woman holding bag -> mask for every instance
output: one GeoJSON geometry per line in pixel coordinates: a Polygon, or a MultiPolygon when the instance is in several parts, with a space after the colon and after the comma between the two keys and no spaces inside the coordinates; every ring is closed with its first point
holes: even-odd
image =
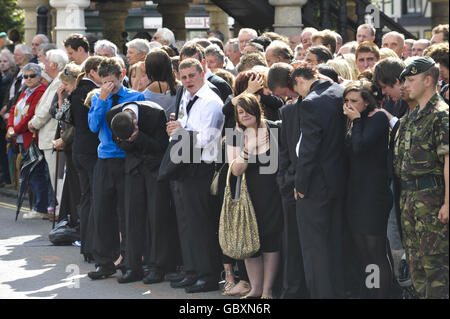
{"type": "MultiPolygon", "coordinates": [[[[244,260],[251,286],[251,291],[243,298],[273,298],[272,289],[277,273],[280,255],[281,245],[282,222],[281,199],[276,182],[277,164],[277,140],[273,138],[277,136],[277,124],[264,119],[259,101],[255,95],[245,93],[235,98],[235,117],[239,128],[235,138],[227,138],[227,156],[230,163],[232,176],[246,175],[242,180],[243,186],[245,180],[256,217],[260,246],[260,250],[252,256],[244,260]]],[[[236,178],[231,178],[230,185],[236,185],[236,178]]]]}

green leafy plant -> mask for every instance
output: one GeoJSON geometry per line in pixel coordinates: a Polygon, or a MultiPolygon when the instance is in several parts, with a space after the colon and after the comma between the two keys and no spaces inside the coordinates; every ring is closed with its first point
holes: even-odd
{"type": "Polygon", "coordinates": [[[22,35],[24,30],[24,12],[19,6],[17,0],[0,0],[0,32],[6,32],[10,29],[14,28],[18,30],[22,35]]]}

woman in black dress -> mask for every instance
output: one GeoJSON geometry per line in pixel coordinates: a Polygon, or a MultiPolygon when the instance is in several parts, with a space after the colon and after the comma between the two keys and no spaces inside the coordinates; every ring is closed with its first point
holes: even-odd
{"type": "Polygon", "coordinates": [[[351,231],[361,259],[363,268],[361,274],[366,276],[373,272],[373,268],[365,268],[371,265],[377,265],[380,274],[379,289],[366,289],[367,297],[384,298],[388,297],[392,276],[392,271],[387,256],[387,226],[389,214],[393,203],[393,199],[388,180],[387,158],[389,137],[389,122],[384,112],[376,112],[377,102],[372,90],[372,83],[365,81],[355,81],[348,85],[344,92],[344,104],[343,109],[349,120],[349,128],[346,141],[346,148],[349,160],[349,175],[346,208],[347,216],[351,231]]]}
{"type": "MultiPolygon", "coordinates": [[[[262,115],[260,103],[255,95],[245,93],[237,97],[235,115],[240,132],[233,144],[227,136],[227,155],[229,162],[236,160],[232,167],[232,175],[239,176],[245,173],[248,190],[254,208],[257,221],[261,247],[259,252],[250,258],[245,259],[245,264],[251,286],[251,290],[246,297],[273,298],[272,289],[277,273],[280,258],[282,225],[281,197],[277,186],[276,175],[278,169],[277,160],[277,141],[272,137],[277,136],[270,132],[277,129],[277,124],[271,121],[265,120],[262,115]]],[[[230,179],[230,185],[234,185],[236,179],[230,179]]]]}

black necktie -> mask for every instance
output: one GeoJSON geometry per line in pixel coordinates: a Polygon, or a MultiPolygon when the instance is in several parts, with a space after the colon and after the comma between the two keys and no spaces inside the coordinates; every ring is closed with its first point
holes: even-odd
{"type": "Polygon", "coordinates": [[[196,96],[191,100],[190,100],[186,108],[187,112],[188,115],[193,105],[196,101],[198,98],[198,96],[196,96]]]}
{"type": "Polygon", "coordinates": [[[112,107],[118,104],[118,103],[120,96],[118,94],[114,94],[113,96],[112,94],[112,100],[113,100],[112,104],[111,108],[112,107]]]}

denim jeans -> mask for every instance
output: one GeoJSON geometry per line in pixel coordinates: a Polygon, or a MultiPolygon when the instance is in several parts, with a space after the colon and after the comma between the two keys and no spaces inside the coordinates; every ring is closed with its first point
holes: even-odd
{"type": "MultiPolygon", "coordinates": [[[[33,210],[42,213],[47,213],[48,203],[48,179],[45,160],[38,163],[31,174],[31,177],[29,181],[30,188],[33,195],[33,210]]],[[[23,144],[19,144],[22,157],[25,155],[26,151],[23,144]]]]}

